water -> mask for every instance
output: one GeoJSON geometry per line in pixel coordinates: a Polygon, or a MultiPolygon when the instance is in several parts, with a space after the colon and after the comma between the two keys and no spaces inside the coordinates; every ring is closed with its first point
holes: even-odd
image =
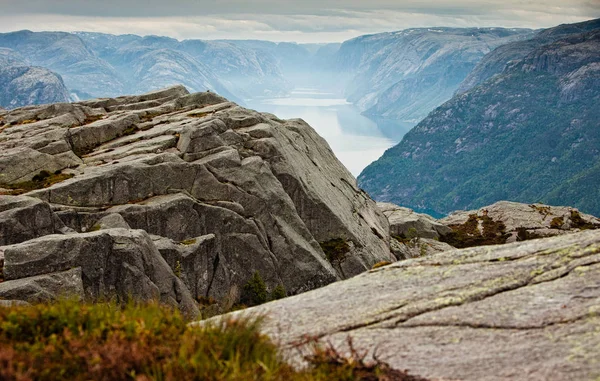
{"type": "Polygon", "coordinates": [[[269,112],[283,119],[301,118],[313,127],[328,143],[338,158],[350,171],[354,176],[358,176],[363,169],[372,162],[376,160],[389,148],[397,144],[413,125],[394,121],[375,121],[361,115],[357,109],[340,96],[330,92],[312,88],[296,88],[287,98],[255,99],[246,101],[247,107],[263,112],[269,112]]]}

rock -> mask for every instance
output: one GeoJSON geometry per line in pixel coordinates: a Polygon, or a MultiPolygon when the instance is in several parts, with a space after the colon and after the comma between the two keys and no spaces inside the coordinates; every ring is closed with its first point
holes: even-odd
{"type": "MultiPolygon", "coordinates": [[[[544,205],[545,204],[525,204],[505,201],[501,201],[492,205],[471,211],[457,211],[438,221],[457,231],[464,231],[469,224],[473,224],[478,235],[485,235],[486,229],[486,218],[490,222],[489,226],[496,225],[498,231],[493,233],[500,239],[496,243],[512,242],[553,236],[577,232],[583,229],[595,229],[600,228],[600,219],[590,215],[581,213],[576,208],[544,205]]],[[[444,239],[451,244],[450,237],[444,239]]]]}
{"type": "MultiPolygon", "coordinates": [[[[51,273],[14,280],[6,281],[0,283],[0,299],[10,300],[15,299],[32,303],[48,302],[56,300],[60,298],[76,298],[80,300],[84,300],[84,289],[82,281],[82,271],[80,267],[70,270],[59,272],[51,273]]],[[[18,301],[10,304],[13,305],[19,305],[18,301]]]]}
{"type": "Polygon", "coordinates": [[[68,237],[44,236],[57,232],[57,228],[21,238],[11,236],[5,247],[7,280],[66,270],[65,266],[82,266],[86,295],[93,297],[115,295],[123,298],[126,276],[138,282],[131,293],[146,300],[159,288],[166,303],[185,292],[198,299],[227,297],[241,289],[258,272],[270,291],[282,285],[289,294],[301,293],[368,270],[376,263],[396,260],[390,252],[388,221],[372,200],[356,186],[356,181],[336,158],[328,145],[311,127],[301,120],[281,120],[274,116],[245,109],[212,92],[190,94],[180,85],[140,95],[18,109],[2,116],[11,126],[0,132],[0,153],[8,175],[4,175],[5,193],[21,193],[43,201],[41,205],[71,231],[68,237]],[[177,272],[182,279],[167,287],[137,259],[133,263],[117,261],[108,268],[95,263],[85,247],[94,247],[100,258],[113,258],[117,240],[123,240],[131,252],[140,252],[153,263],[160,252],[166,260],[169,274],[177,272]],[[35,260],[24,260],[40,250],[44,244],[46,255],[35,260]],[[118,282],[106,274],[123,271],[129,271],[118,282]],[[28,157],[29,167],[19,164],[24,156],[28,157]],[[68,243],[74,252],[61,248],[68,243]]]}
{"type": "Polygon", "coordinates": [[[59,218],[51,209],[47,203],[43,202],[38,199],[25,196],[0,196],[0,246],[18,243],[46,235],[58,233],[65,231],[65,226],[59,218]]]}
{"type": "Polygon", "coordinates": [[[51,235],[4,247],[4,276],[8,283],[25,278],[45,275],[77,267],[81,269],[85,299],[89,300],[108,299],[117,296],[119,300],[126,301],[132,297],[139,300],[159,300],[166,304],[178,307],[189,317],[195,317],[198,313],[197,307],[183,282],[177,278],[164,260],[146,232],[139,230],[113,229],[82,234],[68,235],[51,235]]]}
{"type": "Polygon", "coordinates": [[[396,369],[408,369],[410,373],[431,379],[482,380],[596,380],[600,375],[600,337],[596,334],[600,328],[600,230],[505,245],[449,251],[428,257],[402,261],[313,291],[224,316],[265,316],[263,331],[288,351],[284,354],[297,359],[300,354],[294,344],[311,336],[345,351],[348,335],[352,338],[355,348],[385,360],[396,369]]]}
{"type": "Polygon", "coordinates": [[[29,303],[19,300],[0,300],[0,308],[3,307],[23,306],[25,306],[29,305],[29,303]]]}
{"type": "Polygon", "coordinates": [[[441,242],[433,239],[423,238],[401,239],[393,237],[390,240],[390,248],[395,257],[399,260],[415,258],[434,254],[454,249],[454,247],[444,242],[441,242]]]}
{"type": "Polygon", "coordinates": [[[394,204],[378,202],[377,206],[384,214],[388,219],[390,226],[390,234],[402,237],[413,238],[408,235],[417,235],[415,237],[435,239],[450,232],[452,230],[432,217],[428,215],[414,212],[412,209],[401,207],[394,204]],[[412,229],[412,234],[408,231],[412,229]]]}

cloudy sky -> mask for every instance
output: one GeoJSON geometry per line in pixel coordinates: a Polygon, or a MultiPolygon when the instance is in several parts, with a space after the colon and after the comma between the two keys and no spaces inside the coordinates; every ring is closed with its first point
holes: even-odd
{"type": "Polygon", "coordinates": [[[412,27],[443,26],[494,26],[539,28],[587,20],[600,17],[600,0],[437,0],[433,1],[399,0],[308,0],[285,1],[263,0],[85,0],[0,0],[0,32],[28,29],[32,30],[93,31],[120,34],[130,33],[144,35],[150,34],[171,36],[178,39],[195,38],[210,39],[225,38],[307,42],[326,42],[341,41],[363,34],[404,29],[412,27]]]}

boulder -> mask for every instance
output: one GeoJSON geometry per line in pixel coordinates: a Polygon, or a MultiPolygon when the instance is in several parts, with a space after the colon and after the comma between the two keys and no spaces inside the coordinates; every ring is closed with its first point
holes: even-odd
{"type": "Polygon", "coordinates": [[[58,216],[53,212],[48,204],[37,199],[25,196],[0,196],[0,246],[23,242],[28,240],[46,235],[65,232],[66,228],[58,216]]]}
{"type": "Polygon", "coordinates": [[[377,206],[384,214],[388,219],[390,227],[390,235],[408,238],[414,238],[409,236],[414,236],[422,238],[438,239],[441,236],[448,233],[452,230],[446,226],[427,214],[416,213],[412,209],[401,207],[391,203],[378,202],[377,206]]]}
{"type": "Polygon", "coordinates": [[[576,208],[546,205],[542,204],[527,204],[505,201],[501,201],[492,205],[471,211],[457,211],[438,221],[451,228],[454,232],[445,241],[458,247],[462,245],[466,246],[490,243],[499,243],[512,242],[572,233],[584,230],[600,228],[600,219],[593,216],[579,212],[576,208]],[[486,241],[486,237],[491,239],[486,241]]]}
{"type": "Polygon", "coordinates": [[[496,246],[454,250],[427,257],[401,261],[319,289],[231,314],[224,317],[265,316],[262,331],[287,350],[286,355],[301,362],[298,345],[310,338],[330,343],[342,352],[348,351],[347,338],[351,338],[355,349],[384,360],[396,369],[408,369],[410,373],[431,379],[463,380],[596,380],[600,375],[600,337],[597,333],[600,329],[600,231],[586,231],[568,235],[496,246]]]}
{"type": "Polygon", "coordinates": [[[159,300],[164,303],[181,309],[183,313],[190,317],[197,316],[198,310],[188,290],[180,279],[176,277],[146,232],[139,230],[113,229],[88,233],[68,235],[48,235],[21,243],[4,247],[4,276],[9,284],[14,280],[24,281],[23,278],[41,276],[80,267],[84,294],[86,300],[110,299],[116,296],[120,301],[126,301],[130,298],[141,300],[159,300]]]}
{"type": "MultiPolygon", "coordinates": [[[[80,300],[84,300],[84,289],[82,281],[82,269],[78,267],[71,270],[51,273],[30,277],[2,282],[0,284],[0,299],[7,301],[16,300],[34,303],[47,302],[55,300],[59,298],[76,298],[80,300]]],[[[15,305],[14,301],[11,305],[15,305]]]]}

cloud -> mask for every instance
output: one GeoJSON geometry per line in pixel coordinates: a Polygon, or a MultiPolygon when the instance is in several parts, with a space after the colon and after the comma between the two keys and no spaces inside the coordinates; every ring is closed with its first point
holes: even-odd
{"type": "Polygon", "coordinates": [[[441,26],[494,26],[539,28],[586,20],[600,16],[600,2],[593,0],[550,0],[546,1],[534,0],[441,0],[426,3],[414,0],[370,0],[322,0],[286,1],[263,0],[245,1],[238,0],[202,1],[178,0],[107,0],[101,1],[63,0],[0,0],[3,12],[0,16],[0,31],[5,32],[23,29],[76,31],[81,30],[121,34],[125,33],[165,35],[180,39],[193,38],[211,39],[226,38],[249,38],[282,41],[314,42],[319,41],[341,41],[362,34],[403,29],[414,27],[441,26]]]}

